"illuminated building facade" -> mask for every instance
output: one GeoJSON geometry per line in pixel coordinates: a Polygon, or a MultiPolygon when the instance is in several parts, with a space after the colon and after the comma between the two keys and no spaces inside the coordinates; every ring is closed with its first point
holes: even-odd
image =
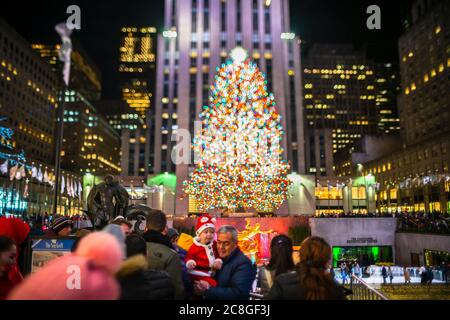
{"type": "Polygon", "coordinates": [[[64,118],[64,133],[62,157],[62,166],[70,168],[79,173],[91,173],[99,175],[111,174],[117,175],[121,172],[120,163],[120,137],[116,130],[110,125],[104,116],[97,111],[96,107],[75,90],[68,90],[65,97],[66,101],[66,108],[64,118]]]}
{"type": "Polygon", "coordinates": [[[4,21],[0,19],[0,116],[8,117],[3,123],[3,125],[15,130],[13,148],[23,149],[28,158],[50,164],[54,162],[54,136],[55,112],[57,96],[58,78],[52,70],[32,49],[29,43],[24,39],[4,21]]]}
{"type": "Polygon", "coordinates": [[[338,168],[343,156],[347,160],[348,155],[356,151],[357,146],[365,136],[373,136],[398,133],[400,128],[397,112],[396,93],[398,89],[398,77],[391,63],[380,64],[367,59],[365,51],[355,51],[351,45],[337,44],[314,44],[306,53],[304,63],[304,94],[306,133],[306,159],[307,173],[319,176],[332,176],[339,173],[338,168]]]}
{"type": "Polygon", "coordinates": [[[158,37],[157,76],[155,107],[155,173],[164,172],[175,172],[177,177],[177,192],[176,214],[185,215],[188,211],[188,199],[180,199],[183,181],[187,180],[193,165],[183,164],[176,165],[172,160],[172,152],[177,156],[176,141],[172,141],[172,135],[185,130],[190,133],[193,139],[194,124],[203,106],[208,103],[209,87],[213,82],[217,67],[229,59],[228,54],[236,47],[241,46],[248,51],[249,55],[262,71],[267,75],[268,91],[273,92],[278,110],[282,116],[282,123],[285,133],[282,145],[285,151],[284,157],[292,163],[292,170],[301,174],[305,173],[304,155],[303,104],[300,57],[300,39],[291,33],[289,0],[165,0],[165,9],[164,32],[158,37]]]}
{"type": "Polygon", "coordinates": [[[155,53],[156,35],[156,29],[153,27],[144,27],[140,28],[134,27],[122,27],[122,44],[120,48],[120,61],[119,70],[122,79],[121,88],[122,97],[125,102],[145,119],[146,113],[151,107],[151,104],[153,92],[152,87],[154,84],[154,74],[156,59],[155,53]]]}
{"type": "Polygon", "coordinates": [[[381,184],[378,196],[378,205],[381,211],[396,211],[400,210],[432,212],[437,211],[450,213],[450,98],[448,94],[450,87],[450,22],[448,18],[450,14],[450,3],[446,1],[413,1],[409,18],[405,20],[406,29],[399,40],[400,69],[402,89],[399,101],[403,148],[385,157],[364,163],[364,173],[373,173],[381,184]]]}
{"type": "Polygon", "coordinates": [[[306,159],[308,173],[324,176],[334,174],[328,170],[334,159],[326,157],[326,150],[331,148],[334,155],[339,150],[352,145],[354,141],[366,134],[375,134],[377,130],[377,122],[375,84],[375,78],[373,65],[368,63],[364,53],[355,51],[350,45],[333,45],[317,44],[312,46],[306,54],[304,62],[304,92],[305,120],[307,133],[306,144],[307,155],[306,159]],[[317,141],[318,132],[323,132],[321,141],[317,141]],[[331,140],[327,139],[331,134],[331,140]],[[318,145],[322,150],[318,151],[318,145]]]}
{"type": "MultiPolygon", "coordinates": [[[[53,205],[53,193],[50,182],[54,180],[54,137],[58,96],[59,78],[50,65],[44,61],[26,40],[4,21],[0,18],[0,117],[6,118],[0,125],[13,130],[13,135],[7,153],[23,150],[26,158],[27,169],[36,168],[42,174],[41,179],[31,176],[29,171],[24,179],[10,181],[9,175],[0,175],[0,214],[25,214],[51,212],[53,205]],[[28,197],[24,196],[26,180],[27,180],[28,197]],[[48,183],[43,178],[48,177],[48,183]]],[[[69,196],[66,190],[59,195],[57,212],[69,214],[79,213],[82,204],[77,196],[69,196]]],[[[80,181],[81,176],[71,170],[62,170],[61,173],[67,181],[72,181],[71,185],[80,181]]],[[[6,141],[2,138],[0,144],[0,150],[4,146],[6,141]]],[[[4,164],[6,159],[2,157],[0,161],[4,164]]]]}
{"type": "MultiPolygon", "coordinates": [[[[104,116],[97,111],[95,104],[101,97],[101,75],[99,70],[80,46],[75,42],[73,47],[70,79],[68,88],[60,98],[65,100],[64,123],[64,135],[62,147],[62,168],[81,174],[89,172],[101,175],[106,174],[119,174],[121,170],[120,165],[120,136],[109,124],[104,116]]],[[[58,45],[33,44],[32,47],[47,61],[52,65],[55,73],[60,74],[61,64],[58,59],[58,45]]]]}
{"type": "Polygon", "coordinates": [[[122,100],[102,100],[97,103],[98,108],[106,118],[108,122],[116,131],[120,133],[121,141],[121,177],[140,177],[144,178],[151,170],[151,162],[149,162],[149,155],[152,147],[151,143],[154,139],[150,139],[150,143],[147,143],[148,136],[145,134],[150,131],[142,128],[145,126],[145,119],[142,119],[139,114],[135,112],[122,100]],[[145,172],[146,163],[149,169],[145,172]]]}
{"type": "Polygon", "coordinates": [[[400,77],[398,69],[398,66],[391,63],[375,63],[375,74],[377,77],[375,86],[376,96],[376,108],[378,112],[378,128],[379,134],[390,135],[398,135],[400,132],[400,123],[398,107],[398,97],[401,92],[400,83],[400,77]]]}
{"type": "MultiPolygon", "coordinates": [[[[98,101],[101,97],[101,76],[100,71],[80,45],[75,40],[73,44],[71,71],[70,86],[76,88],[84,97],[90,101],[98,101]]],[[[61,63],[58,58],[58,53],[60,48],[59,44],[55,45],[41,44],[33,44],[32,48],[38,52],[42,58],[52,65],[52,69],[58,74],[60,74],[61,63]]]]}
{"type": "Polygon", "coordinates": [[[127,105],[120,108],[117,113],[108,112],[108,117],[116,117],[108,120],[113,122],[116,127],[120,127],[122,143],[122,155],[121,159],[122,171],[122,176],[146,176],[153,171],[154,158],[153,154],[154,134],[154,117],[153,98],[155,83],[156,57],[156,29],[152,27],[128,27],[122,27],[122,43],[120,49],[120,59],[119,70],[121,82],[120,87],[122,99],[127,105]]]}

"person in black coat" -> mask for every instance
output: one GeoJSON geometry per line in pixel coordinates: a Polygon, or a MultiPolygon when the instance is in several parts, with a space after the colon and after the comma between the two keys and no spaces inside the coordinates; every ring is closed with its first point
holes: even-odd
{"type": "Polygon", "coordinates": [[[424,268],[421,273],[420,275],[421,279],[421,284],[426,284],[428,281],[428,273],[426,268],[424,268]]]}
{"type": "Polygon", "coordinates": [[[431,267],[430,266],[427,270],[427,282],[428,284],[432,284],[433,278],[434,280],[433,268],[431,267]]]}
{"type": "Polygon", "coordinates": [[[388,276],[386,267],[384,266],[382,266],[382,273],[383,283],[386,284],[386,280],[387,276],[388,276]]]}
{"type": "Polygon", "coordinates": [[[148,269],[148,264],[146,256],[146,242],[142,237],[136,234],[132,234],[126,238],[127,255],[128,259],[123,264],[120,271],[118,272],[117,277],[121,287],[121,300],[173,300],[175,293],[170,277],[167,272],[148,269]]]}
{"type": "Polygon", "coordinates": [[[291,272],[282,274],[277,277],[269,293],[265,298],[269,300],[345,300],[346,290],[335,281],[328,270],[329,264],[331,260],[331,248],[326,241],[318,237],[309,237],[302,242],[300,250],[300,263],[296,265],[296,270],[291,272]]]}
{"type": "Polygon", "coordinates": [[[443,261],[441,266],[442,278],[442,282],[443,280],[446,284],[447,282],[448,266],[446,262],[443,261]]]}

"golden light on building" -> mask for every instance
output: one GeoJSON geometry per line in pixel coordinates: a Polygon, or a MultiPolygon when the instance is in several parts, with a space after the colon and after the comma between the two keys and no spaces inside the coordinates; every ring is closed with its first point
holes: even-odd
{"type": "Polygon", "coordinates": [[[120,49],[120,62],[138,63],[155,62],[155,55],[153,52],[153,41],[149,33],[145,33],[137,35],[129,32],[125,38],[122,46],[120,49]]]}

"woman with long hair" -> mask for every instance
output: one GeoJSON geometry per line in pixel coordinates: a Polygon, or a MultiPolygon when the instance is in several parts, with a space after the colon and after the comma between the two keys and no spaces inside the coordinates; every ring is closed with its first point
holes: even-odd
{"type": "Polygon", "coordinates": [[[271,257],[269,262],[266,266],[261,268],[258,275],[258,285],[261,290],[261,294],[266,295],[269,291],[273,284],[273,280],[279,275],[281,274],[290,272],[294,270],[293,251],[293,245],[292,240],[288,237],[284,235],[277,235],[272,239],[271,244],[271,257]]]}
{"type": "Polygon", "coordinates": [[[341,300],[345,299],[344,290],[332,277],[329,271],[331,260],[331,248],[325,240],[319,237],[309,237],[302,242],[300,250],[300,261],[294,273],[288,273],[282,274],[276,278],[267,298],[273,300],[341,300]]]}

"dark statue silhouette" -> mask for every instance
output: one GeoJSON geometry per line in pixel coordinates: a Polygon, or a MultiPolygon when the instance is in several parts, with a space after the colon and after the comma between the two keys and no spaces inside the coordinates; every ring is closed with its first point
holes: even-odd
{"type": "Polygon", "coordinates": [[[88,214],[96,229],[101,229],[117,216],[126,216],[129,198],[129,195],[125,188],[116,181],[113,176],[107,175],[104,180],[105,182],[95,185],[90,192],[87,199],[88,205],[88,214]]]}

